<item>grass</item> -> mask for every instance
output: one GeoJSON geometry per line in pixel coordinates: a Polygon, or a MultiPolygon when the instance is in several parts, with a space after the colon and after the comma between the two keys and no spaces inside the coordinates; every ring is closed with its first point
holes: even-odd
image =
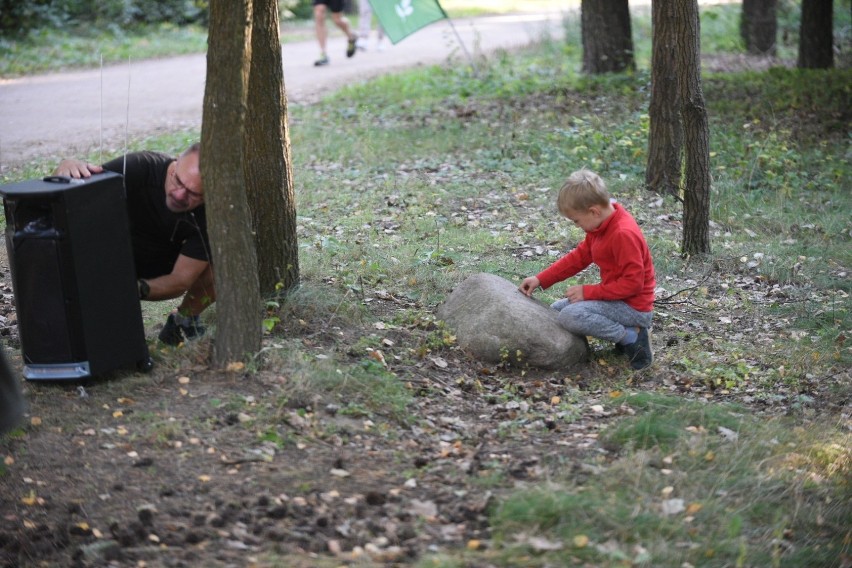
{"type": "Polygon", "coordinates": [[[205,52],[207,36],[205,29],[195,26],[178,27],[165,24],[159,26],[130,31],[117,29],[111,31],[79,29],[44,29],[33,32],[24,41],[0,37],[0,76],[9,77],[77,68],[96,67],[102,64],[114,64],[131,59],[145,59],[205,52]]]}
{"type": "Polygon", "coordinates": [[[850,494],[848,483],[852,459],[849,435],[837,432],[834,422],[821,423],[830,436],[796,426],[786,419],[760,420],[737,409],[644,393],[615,399],[614,404],[624,404],[640,412],[604,433],[621,448],[617,458],[597,475],[579,480],[565,479],[520,492],[496,507],[492,515],[496,534],[506,548],[496,559],[498,565],[510,566],[520,558],[529,558],[528,566],[545,566],[557,559],[556,554],[535,552],[543,541],[558,545],[562,565],[715,566],[830,566],[848,550],[848,528],[852,515],[847,505],[850,494]],[[665,421],[665,444],[648,444],[649,416],[665,421]],[[737,430],[722,428],[720,420],[737,430]]]}
{"type": "MultiPolygon", "coordinates": [[[[657,383],[637,386],[635,376],[613,368],[597,344],[588,394],[616,391],[605,407],[621,417],[599,435],[601,453],[587,457],[585,475],[556,475],[546,483],[525,487],[497,502],[489,514],[494,540],[486,550],[456,550],[423,559],[420,566],[626,566],[830,566],[849,553],[851,436],[837,409],[848,397],[852,230],[848,126],[849,68],[809,73],[786,69],[705,74],[704,85],[710,119],[713,180],[711,207],[713,253],[705,258],[683,258],[679,253],[680,203],[643,192],[649,76],[646,69],[627,76],[579,77],[579,39],[571,35],[568,45],[544,40],[532,50],[490,58],[477,75],[463,67],[437,67],[391,76],[346,89],[315,106],[291,108],[293,157],[297,183],[302,291],[283,301],[259,365],[287,370],[288,389],[280,407],[308,408],[316,392],[332,393],[348,416],[379,416],[400,424],[409,419],[410,393],[371,354],[381,347],[368,333],[348,352],[321,359],[295,337],[328,329],[368,327],[371,317],[360,305],[379,290],[410,302],[393,324],[430,326],[430,311],[456,283],[472,272],[489,271],[515,281],[535,273],[583,236],[555,215],[554,190],[570,171],[585,166],[598,170],[642,225],[655,257],[661,301],[657,307],[657,383]],[[319,321],[321,330],[298,328],[319,321]]],[[[734,49],[735,22],[724,13],[702,28],[712,49],[734,49]]],[[[435,327],[423,344],[410,346],[412,358],[452,347],[453,338],[435,327]]],[[[195,132],[138,142],[176,153],[195,132]]],[[[30,177],[33,170],[4,172],[2,182],[30,177]]],[[[261,435],[280,445],[287,441],[273,426],[261,435]]]]}

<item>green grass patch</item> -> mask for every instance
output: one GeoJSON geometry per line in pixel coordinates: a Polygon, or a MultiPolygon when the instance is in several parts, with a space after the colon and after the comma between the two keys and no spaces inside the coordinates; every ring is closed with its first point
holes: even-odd
{"type": "Polygon", "coordinates": [[[137,60],[206,52],[207,30],[196,26],[178,26],[163,24],[133,31],[114,30],[58,29],[43,29],[32,32],[25,40],[0,39],[0,76],[6,77],[77,68],[88,68],[137,60]]]}
{"type": "Polygon", "coordinates": [[[498,565],[546,566],[560,558],[561,565],[619,566],[626,564],[646,566],[678,566],[687,563],[698,566],[757,565],[766,566],[829,565],[849,550],[843,539],[852,516],[849,508],[850,438],[837,423],[822,423],[807,429],[794,427],[786,419],[758,420],[715,405],[691,402],[644,393],[617,398],[615,403],[629,406],[637,415],[619,422],[604,434],[620,443],[618,457],[604,469],[602,465],[591,466],[598,474],[578,479],[567,478],[521,491],[494,508],[491,520],[501,548],[498,565]],[[661,444],[647,445],[649,417],[666,421],[661,444]],[[738,430],[718,430],[722,423],[738,426],[738,430]]]}
{"type": "Polygon", "coordinates": [[[716,430],[721,426],[735,433],[740,427],[740,419],[734,409],[723,406],[684,400],[680,398],[641,392],[633,395],[617,397],[612,402],[640,411],[636,417],[620,421],[618,425],[608,430],[601,438],[604,446],[617,451],[626,448],[647,450],[657,448],[663,451],[670,451],[687,428],[693,428],[699,430],[716,430]]]}

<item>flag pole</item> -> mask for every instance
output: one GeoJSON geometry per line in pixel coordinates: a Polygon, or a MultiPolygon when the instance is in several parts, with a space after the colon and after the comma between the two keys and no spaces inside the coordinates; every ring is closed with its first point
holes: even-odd
{"type": "Polygon", "coordinates": [[[477,75],[477,68],[471,54],[468,50],[456,28],[452,20],[440,4],[438,4],[445,17],[450,25],[451,28],[456,37],[458,42],[466,56],[474,72],[474,75],[477,75]]]}

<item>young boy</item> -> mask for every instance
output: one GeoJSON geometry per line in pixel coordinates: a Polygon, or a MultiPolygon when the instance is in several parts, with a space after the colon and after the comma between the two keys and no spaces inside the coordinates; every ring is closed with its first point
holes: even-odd
{"type": "Polygon", "coordinates": [[[539,286],[545,289],[578,273],[593,263],[600,267],[601,283],[569,286],[565,293],[566,298],[556,302],[551,306],[559,311],[558,321],[566,330],[579,335],[587,335],[614,342],[617,350],[626,354],[633,369],[640,370],[652,365],[653,357],[648,330],[652,321],[655,284],[655,273],[650,250],[639,227],[631,215],[620,205],[612,200],[602,179],[595,173],[581,168],[570,176],[559,192],[556,205],[561,214],[585,231],[586,237],[577,247],[536,276],[526,277],[518,288],[529,297],[539,286]]]}

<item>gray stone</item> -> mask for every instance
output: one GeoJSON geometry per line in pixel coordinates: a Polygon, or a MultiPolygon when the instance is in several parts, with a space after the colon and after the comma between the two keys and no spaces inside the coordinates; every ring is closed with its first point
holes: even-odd
{"type": "Polygon", "coordinates": [[[551,370],[563,369],[588,360],[588,346],[585,338],[568,332],[558,324],[555,311],[536,299],[526,297],[514,283],[495,275],[484,273],[478,273],[468,278],[456,287],[437,311],[437,316],[455,332],[458,345],[476,359],[489,363],[500,363],[506,359],[514,365],[527,366],[551,370]]]}

